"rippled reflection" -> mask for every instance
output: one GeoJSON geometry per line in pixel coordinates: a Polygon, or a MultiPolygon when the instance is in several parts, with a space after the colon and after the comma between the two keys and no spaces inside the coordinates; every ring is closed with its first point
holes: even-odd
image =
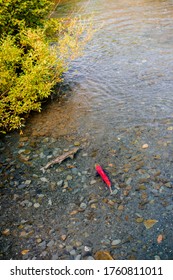
{"type": "Polygon", "coordinates": [[[86,48],[84,56],[72,63],[72,67],[66,76],[66,81],[71,84],[72,92],[63,106],[58,102],[49,105],[39,118],[37,116],[31,119],[32,130],[40,130],[40,133],[47,131],[48,134],[61,135],[76,131],[80,132],[87,131],[94,135],[98,134],[101,135],[107,131],[124,127],[132,127],[138,125],[162,125],[165,121],[173,118],[173,66],[173,1],[151,0],[120,0],[115,1],[111,0],[107,1],[100,0],[80,1],[70,0],[72,1],[62,1],[57,10],[58,15],[74,14],[93,15],[93,19],[94,25],[98,30],[93,39],[86,48]]]}

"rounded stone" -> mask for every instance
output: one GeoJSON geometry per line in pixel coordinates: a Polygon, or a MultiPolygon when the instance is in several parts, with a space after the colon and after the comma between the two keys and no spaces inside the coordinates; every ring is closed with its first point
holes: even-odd
{"type": "Polygon", "coordinates": [[[38,203],[34,203],[34,208],[39,208],[40,206],[40,204],[38,203]]]}
{"type": "Polygon", "coordinates": [[[119,239],[115,239],[117,240],[113,240],[111,244],[113,246],[119,245],[121,242],[121,240],[119,239]]]}

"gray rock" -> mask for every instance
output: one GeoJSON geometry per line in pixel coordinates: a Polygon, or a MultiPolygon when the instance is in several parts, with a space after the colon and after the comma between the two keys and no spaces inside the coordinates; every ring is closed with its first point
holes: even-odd
{"type": "Polygon", "coordinates": [[[94,180],[91,180],[90,183],[90,185],[92,185],[96,183],[98,181],[94,180]]]}
{"type": "Polygon", "coordinates": [[[121,240],[119,239],[115,239],[117,240],[113,240],[111,244],[113,246],[115,246],[121,243],[121,240]]]}
{"type": "Polygon", "coordinates": [[[81,260],[81,254],[78,254],[75,258],[75,260],[81,260]]]}
{"type": "Polygon", "coordinates": [[[31,184],[31,180],[26,180],[25,183],[25,185],[30,185],[31,184]]]}
{"type": "Polygon", "coordinates": [[[40,247],[43,251],[46,247],[46,241],[44,241],[40,243],[39,242],[38,247],[40,247]]]}
{"type": "Polygon", "coordinates": [[[65,181],[61,180],[57,182],[57,186],[60,187],[64,186],[63,185],[63,182],[65,181]]]}
{"type": "Polygon", "coordinates": [[[47,247],[52,247],[54,245],[54,241],[52,240],[48,242],[47,247]]]}
{"type": "Polygon", "coordinates": [[[89,246],[84,246],[83,251],[82,253],[83,257],[88,256],[90,256],[92,251],[92,248],[89,246]]]}
{"type": "Polygon", "coordinates": [[[77,175],[78,173],[78,169],[76,168],[72,168],[71,172],[72,170],[72,174],[77,175]]]}
{"type": "Polygon", "coordinates": [[[80,204],[80,208],[84,210],[87,208],[87,204],[83,202],[80,204]]]}
{"type": "Polygon", "coordinates": [[[132,178],[129,178],[124,182],[128,185],[130,185],[132,180],[132,178]]]}
{"type": "Polygon", "coordinates": [[[41,177],[40,180],[44,183],[48,183],[49,182],[47,178],[45,177],[41,177]]]}
{"type": "Polygon", "coordinates": [[[173,209],[173,204],[166,206],[166,210],[168,211],[172,211],[173,209]]]}
{"type": "Polygon", "coordinates": [[[82,176],[81,181],[83,184],[86,180],[86,177],[84,176],[82,176]]]}
{"type": "Polygon", "coordinates": [[[70,175],[67,175],[66,180],[69,181],[73,179],[74,178],[70,175]]]}
{"type": "Polygon", "coordinates": [[[20,205],[24,207],[28,207],[32,206],[32,202],[28,201],[29,200],[25,200],[21,202],[20,205]]]}
{"type": "Polygon", "coordinates": [[[42,159],[46,157],[46,156],[42,151],[40,154],[40,158],[42,159]]]}
{"type": "Polygon", "coordinates": [[[156,255],[154,257],[155,260],[161,260],[160,256],[156,255]]]}
{"type": "Polygon", "coordinates": [[[95,259],[91,256],[88,256],[86,260],[93,260],[95,259]]]}
{"type": "Polygon", "coordinates": [[[111,241],[108,239],[103,239],[102,241],[101,239],[101,244],[106,245],[110,245],[111,241]]]}
{"type": "Polygon", "coordinates": [[[34,205],[34,208],[39,208],[40,206],[40,204],[38,203],[34,203],[33,207],[34,205]]]}
{"type": "Polygon", "coordinates": [[[51,259],[54,260],[58,260],[58,253],[54,254],[53,254],[51,259]]]}
{"type": "Polygon", "coordinates": [[[73,256],[77,255],[76,254],[76,250],[74,249],[70,251],[70,255],[73,256]]]}
{"type": "Polygon", "coordinates": [[[114,189],[111,194],[112,195],[116,195],[118,193],[118,189],[114,189]]]}
{"type": "Polygon", "coordinates": [[[18,187],[18,189],[23,189],[27,186],[24,184],[20,184],[18,187]]]}
{"type": "Polygon", "coordinates": [[[47,251],[43,251],[40,256],[43,257],[45,257],[47,255],[47,251]]]}

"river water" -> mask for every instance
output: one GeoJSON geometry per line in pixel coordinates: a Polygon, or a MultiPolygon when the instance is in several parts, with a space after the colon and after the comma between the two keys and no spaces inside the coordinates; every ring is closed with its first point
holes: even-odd
{"type": "Polygon", "coordinates": [[[161,126],[168,122],[170,123],[173,117],[172,105],[173,101],[173,1],[165,0],[118,0],[100,1],[102,0],[78,1],[73,0],[69,1],[64,1],[58,7],[57,11],[58,15],[65,16],[69,14],[80,14],[87,17],[92,15],[94,28],[98,30],[95,34],[91,42],[88,44],[82,57],[73,62],[69,71],[65,77],[66,82],[70,84],[71,90],[70,96],[62,100],[55,101],[39,116],[31,120],[32,130],[39,131],[40,134],[50,134],[56,136],[63,135],[75,130],[82,133],[87,132],[91,135],[108,135],[108,142],[114,134],[115,130],[140,126],[161,126]]]}

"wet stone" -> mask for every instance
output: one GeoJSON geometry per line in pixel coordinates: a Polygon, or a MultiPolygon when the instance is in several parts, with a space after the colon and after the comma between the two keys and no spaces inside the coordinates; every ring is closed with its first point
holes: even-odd
{"type": "Polygon", "coordinates": [[[76,254],[76,250],[74,249],[70,251],[70,255],[75,256],[76,254]]]}
{"type": "Polygon", "coordinates": [[[48,183],[49,182],[47,178],[45,177],[41,177],[40,180],[44,183],[48,183]]]}
{"type": "Polygon", "coordinates": [[[66,180],[69,181],[73,179],[74,178],[70,175],[67,175],[66,180]]]}
{"type": "Polygon", "coordinates": [[[80,208],[84,210],[87,208],[87,204],[83,202],[80,204],[80,208]]]}
{"type": "Polygon", "coordinates": [[[39,208],[40,206],[40,204],[38,203],[34,203],[34,208],[39,208]]]}
{"type": "Polygon", "coordinates": [[[57,182],[57,186],[60,187],[64,186],[63,185],[63,182],[65,181],[61,180],[57,182]]]}
{"type": "Polygon", "coordinates": [[[94,180],[91,180],[90,183],[90,185],[92,185],[96,183],[98,181],[94,180]]]}
{"type": "Polygon", "coordinates": [[[40,243],[38,245],[43,251],[46,247],[46,241],[44,241],[40,243]]]}
{"type": "Polygon", "coordinates": [[[72,170],[71,170],[73,175],[77,175],[78,173],[78,169],[76,168],[72,168],[72,170]]]}
{"type": "Polygon", "coordinates": [[[81,256],[82,258],[81,254],[80,254],[76,256],[75,259],[76,260],[81,260],[81,256]]]}
{"type": "Polygon", "coordinates": [[[54,243],[54,241],[52,240],[47,243],[47,247],[53,247],[54,243]]]}
{"type": "Polygon", "coordinates": [[[117,240],[113,240],[111,244],[113,246],[119,245],[121,242],[121,240],[119,239],[115,239],[117,240]]]}

